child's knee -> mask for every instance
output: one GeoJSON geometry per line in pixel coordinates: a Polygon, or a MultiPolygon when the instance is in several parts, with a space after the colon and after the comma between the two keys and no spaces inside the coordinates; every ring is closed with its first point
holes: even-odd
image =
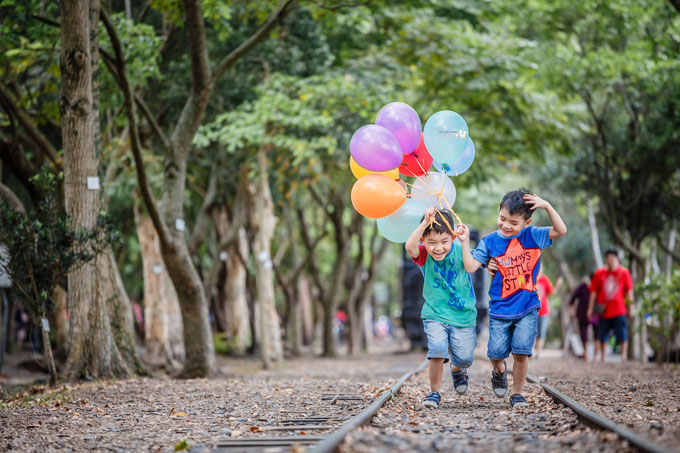
{"type": "Polygon", "coordinates": [[[514,354],[513,352],[513,357],[516,362],[524,363],[524,362],[528,361],[529,357],[528,355],[522,354],[514,354]]]}

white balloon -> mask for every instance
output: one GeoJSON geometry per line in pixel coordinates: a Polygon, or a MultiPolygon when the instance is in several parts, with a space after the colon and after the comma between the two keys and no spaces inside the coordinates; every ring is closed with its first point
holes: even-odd
{"type": "Polygon", "coordinates": [[[414,181],[411,190],[412,197],[417,201],[429,207],[434,206],[440,209],[444,209],[454,205],[456,198],[456,189],[454,184],[450,178],[444,173],[431,171],[427,176],[420,176],[414,181]]]}

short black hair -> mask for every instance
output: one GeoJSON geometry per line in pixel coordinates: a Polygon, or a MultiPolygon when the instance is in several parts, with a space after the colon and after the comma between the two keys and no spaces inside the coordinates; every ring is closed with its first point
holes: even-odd
{"type": "Polygon", "coordinates": [[[609,255],[615,255],[618,259],[619,257],[619,253],[617,249],[615,248],[610,248],[606,250],[604,254],[605,258],[609,255]]]}
{"type": "Polygon", "coordinates": [[[516,215],[518,214],[523,216],[525,220],[531,218],[533,212],[525,201],[524,196],[532,193],[525,188],[520,188],[519,190],[508,192],[503,198],[498,209],[506,208],[510,215],[516,215]]]}
{"type": "MultiPolygon", "coordinates": [[[[455,228],[453,217],[451,213],[448,209],[444,209],[440,210],[437,210],[434,217],[435,221],[428,225],[423,232],[422,236],[425,237],[433,232],[438,233],[447,233],[451,234],[451,231],[447,225],[450,225],[451,229],[455,228]],[[441,219],[443,218],[446,222],[441,219]]],[[[424,215],[421,219],[421,222],[426,219],[424,215]]]]}

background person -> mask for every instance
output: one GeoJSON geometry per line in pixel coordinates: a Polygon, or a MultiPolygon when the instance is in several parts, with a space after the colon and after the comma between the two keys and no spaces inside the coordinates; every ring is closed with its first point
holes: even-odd
{"type": "Polygon", "coordinates": [[[590,287],[590,295],[587,316],[590,321],[594,315],[598,315],[598,330],[600,342],[599,346],[601,355],[601,360],[604,361],[606,343],[612,331],[615,335],[617,344],[621,347],[621,361],[627,361],[628,346],[627,335],[628,319],[631,315],[631,305],[634,299],[632,276],[628,269],[620,265],[617,249],[608,249],[605,253],[606,265],[595,271],[590,287]]]}

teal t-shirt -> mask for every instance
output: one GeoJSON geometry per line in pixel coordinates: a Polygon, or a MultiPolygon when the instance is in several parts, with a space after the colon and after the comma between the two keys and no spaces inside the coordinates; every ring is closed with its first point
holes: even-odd
{"type": "Polygon", "coordinates": [[[412,260],[419,265],[424,275],[423,297],[425,301],[421,313],[421,318],[435,320],[458,327],[470,327],[476,325],[476,300],[470,274],[465,270],[462,258],[462,246],[460,241],[454,241],[448,255],[442,261],[437,261],[427,254],[426,247],[419,245],[420,253],[418,259],[412,260]]]}

